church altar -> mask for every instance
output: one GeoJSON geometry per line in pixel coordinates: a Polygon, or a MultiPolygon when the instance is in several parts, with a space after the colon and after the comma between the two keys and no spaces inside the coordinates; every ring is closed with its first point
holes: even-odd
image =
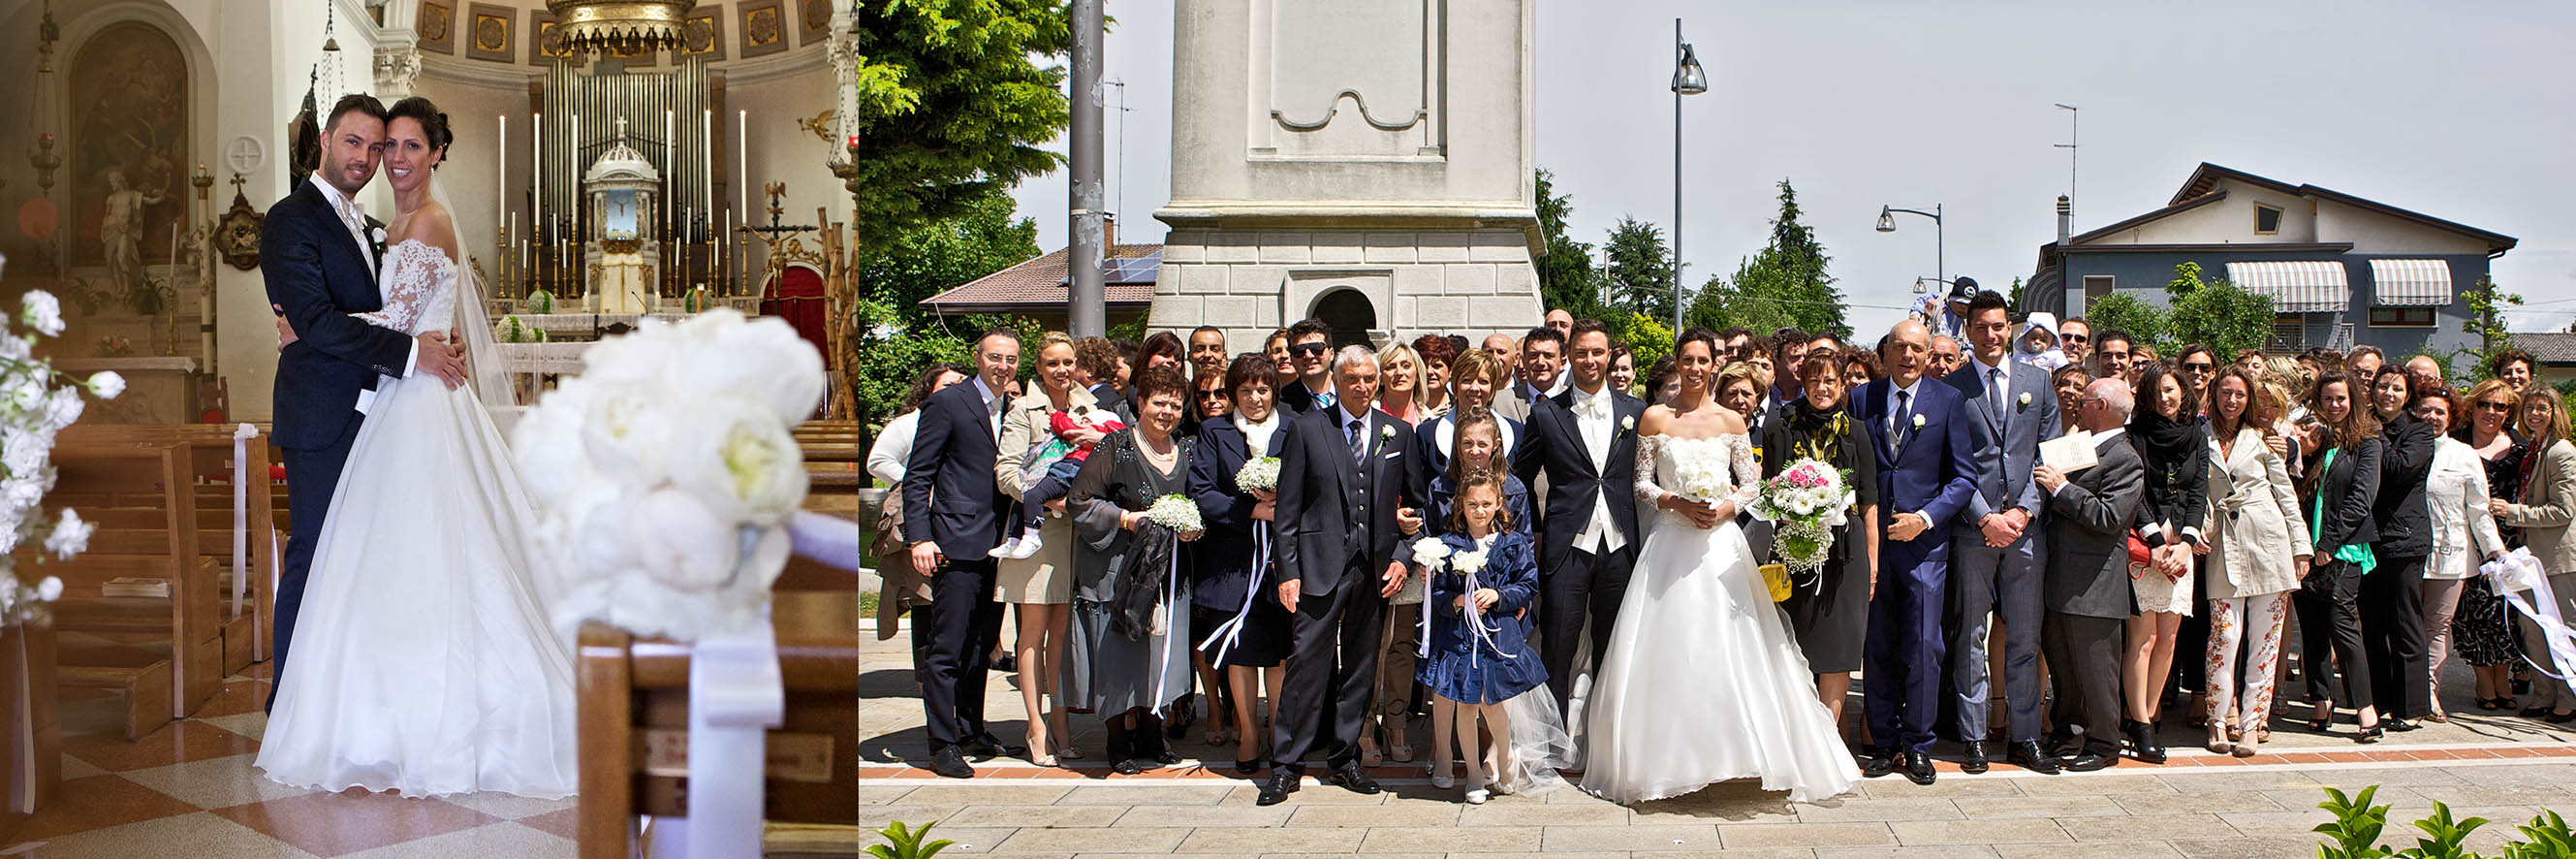
{"type": "Polygon", "coordinates": [[[199,409],[196,380],[199,360],[189,356],[138,356],[134,357],[76,357],[52,359],[56,370],[82,379],[99,371],[114,371],[126,379],[127,391],[111,403],[94,402],[86,419],[120,423],[189,423],[197,421],[199,409]]]}

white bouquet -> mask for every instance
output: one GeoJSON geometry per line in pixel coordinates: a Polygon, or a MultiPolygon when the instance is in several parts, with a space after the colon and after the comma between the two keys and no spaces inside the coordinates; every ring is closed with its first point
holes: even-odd
{"type": "Polygon", "coordinates": [[[1713,504],[1723,499],[1732,487],[1731,464],[1719,446],[1711,444],[1667,444],[1666,453],[1672,457],[1675,477],[1674,493],[1699,502],[1713,504]]]}
{"type": "Polygon", "coordinates": [[[1488,559],[1487,552],[1471,550],[1454,553],[1448,559],[1449,566],[1456,572],[1462,575],[1471,575],[1481,572],[1486,566],[1488,559]]]}
{"type": "Polygon", "coordinates": [[[737,310],[720,309],[672,323],[647,318],[633,333],[601,340],[583,352],[584,374],[562,381],[514,426],[512,448],[538,515],[532,531],[539,552],[542,590],[560,631],[569,639],[584,621],[601,620],[632,632],[687,641],[748,627],[760,620],[790,549],[787,521],[800,507],[809,485],[802,453],[787,427],[812,415],[825,390],[820,354],[781,319],[746,320],[737,310]]]}
{"type": "Polygon", "coordinates": [[[1451,553],[1447,544],[1438,538],[1426,536],[1415,541],[1411,547],[1413,561],[1427,573],[1438,571],[1451,553]]]}
{"type": "Polygon", "coordinates": [[[1148,520],[1164,526],[1177,534],[1196,532],[1204,530],[1204,525],[1197,505],[1185,496],[1177,494],[1168,494],[1156,499],[1145,512],[1148,520]]]}
{"type": "Polygon", "coordinates": [[[1280,477],[1281,461],[1278,457],[1257,457],[1249,460],[1239,469],[1235,476],[1238,488],[1244,492],[1261,491],[1276,491],[1280,477]]]}
{"type": "Polygon", "coordinates": [[[1820,569],[1827,559],[1833,543],[1832,528],[1843,525],[1856,498],[1840,471],[1816,458],[1804,458],[1791,463],[1780,474],[1764,482],[1760,493],[1748,509],[1757,519],[1775,523],[1774,552],[1793,575],[1803,577],[1820,569]]]}
{"type": "Polygon", "coordinates": [[[0,320],[0,626],[44,622],[50,618],[50,604],[59,598],[64,587],[59,577],[24,578],[17,567],[24,563],[44,564],[41,555],[29,562],[10,554],[23,544],[36,541],[57,560],[68,560],[82,553],[95,527],[67,507],[49,524],[40,503],[55,485],[56,471],[49,462],[56,435],[77,420],[84,410],[83,389],[101,399],[114,399],[126,388],[122,377],[111,371],[101,371],[82,381],[54,370],[49,359],[34,357],[34,338],[58,336],[64,328],[58,299],[45,290],[27,290],[13,324],[0,320]]]}

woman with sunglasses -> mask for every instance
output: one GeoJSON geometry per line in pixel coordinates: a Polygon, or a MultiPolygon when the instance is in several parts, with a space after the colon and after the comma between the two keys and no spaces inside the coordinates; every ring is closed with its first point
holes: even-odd
{"type": "MultiPolygon", "coordinates": [[[[2521,529],[2529,549],[2546,571],[2562,617],[2576,617],[2576,540],[2570,540],[2569,524],[2576,519],[2576,445],[2568,441],[2569,420],[2556,391],[2547,385],[2532,385],[2520,398],[2521,426],[2529,444],[2523,460],[2523,484],[2513,503],[2500,498],[2490,501],[2491,512],[2503,522],[2521,529]]],[[[2542,675],[2532,678],[2534,702],[2521,711],[2523,715],[2561,724],[2576,722],[2576,692],[2567,681],[2542,675]]],[[[2516,615],[2524,643],[2536,655],[2547,652],[2547,639],[2529,617],[2516,615]]],[[[2556,666],[2563,675],[2573,666],[2556,666]]]]}
{"type": "Polygon", "coordinates": [[[2383,429],[2381,481],[2373,509],[2379,535],[2371,547],[2379,567],[2361,579],[2362,635],[2373,676],[2372,686],[2387,729],[2404,733],[2421,727],[2412,720],[2432,713],[2421,600],[2426,562],[2433,547],[2426,488],[2440,430],[2412,413],[2415,401],[2440,383],[2421,379],[2403,369],[2394,369],[2378,374],[2369,385],[2371,406],[2383,429]]]}
{"type": "MultiPolygon", "coordinates": [[[[2205,610],[2184,614],[2175,634],[2174,652],[2181,655],[2174,663],[2172,673],[2177,697],[2185,704],[2186,724],[2200,728],[2207,721],[2207,700],[2198,693],[2204,688],[2204,661],[2191,656],[2205,651],[2210,631],[2210,620],[2205,610]]],[[[2210,404],[2210,387],[2222,368],[2216,351],[2201,343],[2190,343],[2181,348],[2172,364],[2194,407],[2194,414],[2206,417],[2210,404]]],[[[2210,597],[2207,578],[2202,573],[2209,546],[2204,542],[2194,545],[2191,606],[2206,605],[2210,597]]]]}
{"type": "MultiPolygon", "coordinates": [[[[2520,662],[2522,650],[2514,632],[2510,608],[2483,576],[2471,576],[2460,585],[2451,619],[2448,648],[2470,666],[2475,680],[2475,702],[2481,711],[2513,710],[2521,706],[2512,690],[2512,668],[2520,662]]],[[[2455,416],[2453,434],[2482,464],[2489,499],[2519,499],[2523,482],[2522,464],[2527,446],[2514,427],[2521,396],[2506,380],[2490,379],[2471,388],[2465,400],[2465,414],[2455,416]]],[[[2523,532],[2506,521],[2495,524],[2507,551],[2525,546],[2523,532]]],[[[2438,582],[2428,581],[2427,610],[2438,604],[2438,582]]]]}

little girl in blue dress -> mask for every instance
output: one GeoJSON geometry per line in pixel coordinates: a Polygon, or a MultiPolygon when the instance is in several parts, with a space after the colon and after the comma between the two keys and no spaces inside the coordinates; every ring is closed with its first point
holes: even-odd
{"type": "Polygon", "coordinates": [[[1460,486],[1449,525],[1437,540],[1447,550],[1437,558],[1423,560],[1431,552],[1413,552],[1425,568],[1433,619],[1427,657],[1421,663],[1416,677],[1435,697],[1433,782],[1440,787],[1450,787],[1451,735],[1456,736],[1465,765],[1465,802],[1484,803],[1493,789],[1526,790],[1528,779],[1514,777],[1545,761],[1517,760],[1530,754],[1516,738],[1507,701],[1549,697],[1524,695],[1544,687],[1548,674],[1527,639],[1531,627],[1523,611],[1538,590],[1533,545],[1526,534],[1512,528],[1505,506],[1503,474],[1487,471],[1467,475],[1460,486]],[[1478,718],[1496,741],[1495,773],[1483,773],[1484,755],[1478,747],[1478,718]]]}

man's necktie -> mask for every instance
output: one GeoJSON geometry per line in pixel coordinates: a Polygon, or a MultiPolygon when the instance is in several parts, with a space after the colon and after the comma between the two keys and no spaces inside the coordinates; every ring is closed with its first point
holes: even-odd
{"type": "Polygon", "coordinates": [[[1987,397],[1992,411],[2000,424],[2004,420],[2005,414],[2003,402],[2003,371],[1998,367],[1989,369],[1989,380],[1987,384],[1987,397]]]}
{"type": "Polygon", "coordinates": [[[1367,450],[1364,437],[1365,421],[1358,419],[1353,419],[1348,422],[1349,441],[1355,465],[1363,465],[1367,450]]]}
{"type": "Polygon", "coordinates": [[[1911,428],[1910,393],[1899,389],[1895,395],[1897,399],[1897,406],[1893,418],[1895,431],[1890,433],[1892,454],[1900,449],[1911,428]]]}

